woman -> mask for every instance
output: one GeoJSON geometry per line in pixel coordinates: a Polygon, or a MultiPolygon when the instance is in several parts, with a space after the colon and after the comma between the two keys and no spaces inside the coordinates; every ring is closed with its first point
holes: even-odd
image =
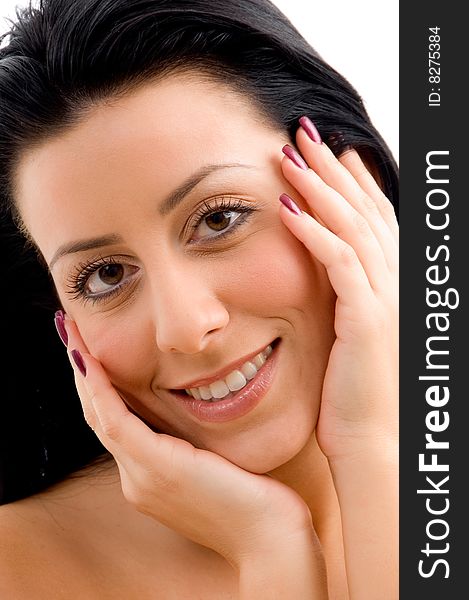
{"type": "Polygon", "coordinates": [[[64,481],[40,494],[3,507],[5,589],[12,597],[229,598],[397,598],[397,226],[393,206],[397,193],[396,163],[371,123],[356,92],[312,50],[280,12],[264,0],[210,2],[139,0],[43,0],[39,9],[23,12],[0,56],[1,201],[49,268],[61,305],[55,321],[70,358],[86,420],[112,457],[107,470],[64,481]],[[24,544],[25,537],[41,540],[41,549],[24,544]]]}

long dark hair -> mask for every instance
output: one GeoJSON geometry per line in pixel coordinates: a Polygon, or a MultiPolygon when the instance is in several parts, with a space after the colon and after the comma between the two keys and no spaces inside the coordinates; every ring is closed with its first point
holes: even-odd
{"type": "Polygon", "coordinates": [[[0,260],[1,276],[0,343],[2,348],[0,402],[0,505],[36,493],[83,467],[96,458],[101,463],[107,455],[105,449],[84,421],[70,366],[63,346],[55,332],[52,318],[58,304],[52,283],[46,271],[38,262],[35,252],[18,233],[16,226],[4,216],[0,221],[0,260]]]}
{"type": "MultiPolygon", "coordinates": [[[[6,229],[15,220],[21,227],[21,219],[15,208],[14,172],[22,153],[78,124],[92,107],[107,99],[130,93],[138,86],[178,70],[196,70],[234,88],[254,103],[265,120],[288,135],[293,143],[299,116],[308,114],[337,156],[349,147],[354,147],[379,170],[381,187],[397,211],[398,183],[397,166],[387,146],[370,121],[360,97],[353,87],[323,60],[276,7],[266,0],[40,0],[38,8],[17,9],[17,17],[8,34],[8,44],[0,50],[0,202],[6,229]]],[[[16,414],[2,442],[1,462],[3,485],[3,502],[37,491],[80,467],[104,450],[87,432],[77,404],[69,399],[76,396],[70,385],[71,371],[60,358],[61,352],[45,353],[39,349],[51,344],[52,326],[41,328],[41,319],[36,313],[29,327],[34,330],[35,348],[27,350],[21,346],[12,369],[24,369],[21,385],[9,387],[1,405],[28,406],[16,414]],[[35,391],[29,364],[38,365],[47,372],[47,410],[35,391]],[[64,454],[68,428],[79,429],[79,447],[56,463],[53,458],[54,453],[64,454]],[[48,422],[48,435],[40,437],[38,431],[48,422]],[[38,461],[39,453],[47,454],[47,461],[38,461]]],[[[25,275],[18,267],[10,284],[14,288],[19,278],[39,276],[41,267],[30,255],[28,268],[35,275],[25,275]]],[[[46,274],[42,273],[41,286],[47,282],[50,298],[55,298],[53,287],[46,274]]],[[[35,289],[27,289],[24,303],[30,302],[35,289]]],[[[44,313],[52,321],[52,311],[43,308],[44,313]]],[[[14,339],[11,330],[4,339],[14,339]]],[[[14,252],[11,261],[20,260],[14,252]]],[[[27,335],[23,325],[20,335],[27,335]]]]}

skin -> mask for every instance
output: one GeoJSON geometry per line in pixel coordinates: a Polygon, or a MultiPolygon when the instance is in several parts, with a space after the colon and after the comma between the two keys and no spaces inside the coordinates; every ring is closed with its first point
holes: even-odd
{"type": "Polygon", "coordinates": [[[334,294],[324,269],[286,229],[278,216],[278,197],[286,188],[280,165],[281,148],[289,139],[255,121],[251,110],[240,106],[239,98],[219,87],[191,83],[189,90],[183,80],[175,78],[148,88],[114,106],[97,108],[80,127],[36,150],[22,162],[20,204],[25,223],[49,264],[59,245],[84,238],[119,233],[123,243],[63,257],[53,265],[52,272],[64,309],[77,324],[90,353],[99,360],[130,406],[156,428],[211,450],[248,470],[264,474],[295,456],[311,436],[317,419],[321,387],[334,336],[333,321],[334,294]],[[248,416],[226,423],[202,423],[174,403],[167,390],[218,371],[226,365],[266,346],[279,336],[283,340],[275,388],[248,416]],[[84,303],[67,294],[67,283],[81,263],[121,254],[128,256],[127,264],[139,267],[138,288],[133,284],[116,297],[100,304],[84,303]],[[196,248],[189,247],[190,234],[178,241],[182,226],[206,199],[231,195],[259,209],[226,241],[214,243],[216,232],[203,223],[195,234],[213,238],[196,248]],[[252,168],[231,168],[214,173],[199,184],[175,211],[162,218],[157,211],[158,204],[187,177],[206,164],[248,163],[252,168]],[[285,402],[289,390],[295,390],[295,402],[285,402]]]}
{"type": "MultiPolygon", "coordinates": [[[[396,227],[388,203],[355,152],[338,162],[324,145],[314,144],[300,128],[296,143],[311,169],[303,171],[280,152],[288,139],[262,120],[253,108],[230,89],[185,75],[149,85],[118,101],[94,107],[80,125],[22,156],[17,178],[18,203],[25,224],[49,265],[59,246],[87,237],[120,234],[120,243],[65,256],[52,264],[52,273],[66,314],[71,346],[82,351],[88,372],[85,380],[76,370],[77,384],[88,422],[116,458],[124,489],[130,497],[145,478],[134,475],[143,464],[147,472],[163,464],[165,443],[174,457],[187,460],[188,443],[199,450],[196,461],[220,470],[221,481],[236,480],[236,489],[255,488],[282,501],[270,506],[272,518],[264,549],[272,546],[269,532],[280,523],[288,523],[281,533],[294,531],[302,560],[293,565],[274,555],[269,564],[297,579],[295,568],[316,573],[314,581],[302,581],[304,598],[321,580],[321,565],[315,564],[317,548],[304,519],[303,502],[318,533],[331,577],[329,598],[345,598],[347,585],[351,597],[370,598],[383,588],[380,546],[394,536],[395,489],[396,393],[396,227]],[[281,341],[275,383],[253,412],[227,423],[201,423],[175,406],[167,389],[208,375],[279,337],[281,341]],[[195,247],[190,236],[179,234],[202,201],[228,195],[258,209],[230,236],[219,242],[205,239],[195,247]],[[96,305],[66,293],[72,272],[98,256],[113,256],[128,265],[134,281],[111,299],[96,305]],[[188,176],[204,165],[236,162],[253,166],[218,171],[196,186],[180,205],[164,217],[158,214],[157,205],[188,176]],[[298,216],[279,206],[278,196],[286,191],[305,212],[298,216]],[[154,429],[176,436],[161,440],[159,463],[149,450],[154,429]],[[364,512],[362,497],[364,486],[374,501],[364,512]],[[149,428],[131,413],[141,415],[149,428]]],[[[133,502],[145,513],[162,520],[164,511],[158,512],[159,496],[146,492],[133,502]]],[[[263,580],[235,559],[241,573],[241,589],[263,589],[263,580]]],[[[195,531],[190,520],[181,532],[198,543],[209,544],[201,535],[211,526],[195,531]]],[[[205,224],[197,230],[199,237],[213,234],[205,224]]]]}

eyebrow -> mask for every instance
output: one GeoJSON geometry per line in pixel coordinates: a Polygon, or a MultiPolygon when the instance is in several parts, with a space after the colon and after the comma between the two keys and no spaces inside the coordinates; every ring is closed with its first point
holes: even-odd
{"type": "MultiPolygon", "coordinates": [[[[214,172],[224,169],[233,168],[240,168],[255,169],[254,165],[250,165],[239,163],[228,163],[226,164],[211,164],[203,166],[185,180],[163,200],[159,207],[158,211],[160,215],[165,216],[177,207],[189,193],[193,189],[204,179],[214,172]]],[[[122,236],[115,234],[108,235],[71,242],[61,245],[54,254],[49,265],[49,270],[51,271],[56,262],[61,258],[67,255],[103,247],[124,242],[122,236]]]]}
{"type": "Polygon", "coordinates": [[[61,258],[67,255],[85,251],[123,242],[122,236],[115,234],[111,234],[109,235],[77,241],[65,244],[59,247],[52,258],[49,265],[49,270],[51,271],[56,262],[61,258]]]}
{"type": "Polygon", "coordinates": [[[159,211],[160,215],[165,216],[175,208],[195,186],[212,173],[222,169],[233,168],[256,168],[252,165],[248,165],[240,163],[230,163],[226,164],[210,164],[202,167],[194,173],[189,176],[184,182],[169,194],[159,207],[159,211]]]}

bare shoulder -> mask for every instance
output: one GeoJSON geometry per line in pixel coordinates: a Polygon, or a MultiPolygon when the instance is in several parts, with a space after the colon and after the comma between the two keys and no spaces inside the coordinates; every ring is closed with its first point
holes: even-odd
{"type": "MultiPolygon", "coordinates": [[[[40,518],[28,504],[20,501],[0,506],[0,598],[7,598],[12,600],[28,598],[40,600],[50,598],[51,588],[50,584],[56,576],[60,578],[60,564],[58,548],[52,543],[53,535],[45,520],[40,518]]],[[[57,598],[66,598],[62,595],[56,595],[57,598]]]]}
{"type": "Polygon", "coordinates": [[[109,498],[99,486],[92,486],[86,494],[78,493],[68,484],[65,488],[43,497],[32,497],[0,507],[0,598],[11,600],[68,600],[73,597],[101,600],[171,600],[186,597],[208,600],[231,600],[237,597],[237,579],[233,571],[220,556],[208,549],[196,545],[159,523],[135,511],[121,500],[117,489],[109,490],[109,498]]]}
{"type": "MultiPolygon", "coordinates": [[[[75,591],[79,591],[83,598],[86,587],[90,585],[91,574],[85,572],[88,566],[86,546],[93,542],[93,515],[99,516],[93,497],[90,501],[90,491],[94,490],[90,477],[75,478],[71,477],[35,495],[4,505],[0,506],[0,598],[42,600],[53,598],[59,600],[72,597],[75,591]]],[[[100,498],[99,488],[96,495],[100,498]]],[[[87,598],[94,598],[91,593],[87,598]]]]}

